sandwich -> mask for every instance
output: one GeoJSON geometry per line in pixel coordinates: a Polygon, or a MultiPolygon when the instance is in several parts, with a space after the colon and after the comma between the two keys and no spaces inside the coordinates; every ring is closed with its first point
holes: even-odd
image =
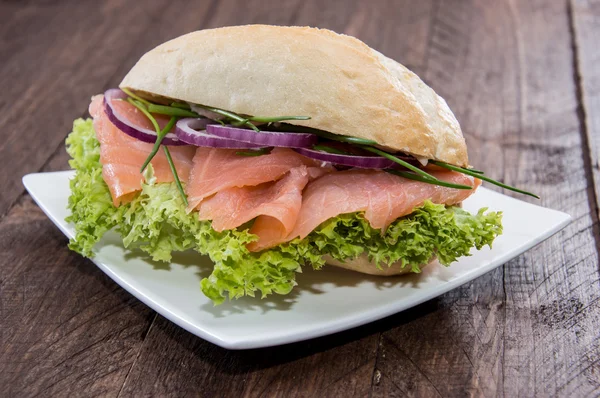
{"type": "Polygon", "coordinates": [[[144,54],[117,87],[93,97],[89,109],[91,118],[76,120],[66,143],[75,175],[70,183],[69,218],[77,233],[68,246],[85,256],[93,256],[96,244],[110,229],[119,233],[127,250],[144,252],[155,261],[171,262],[173,252],[192,250],[210,257],[214,265],[209,276],[201,280],[200,289],[216,304],[239,297],[289,293],[296,286],[295,275],[305,267],[335,266],[366,274],[386,276],[418,272],[434,261],[447,265],[489,244],[502,232],[501,213],[481,209],[474,215],[460,208],[461,202],[474,193],[483,180],[530,195],[534,195],[494,181],[469,165],[466,144],[458,122],[444,100],[411,71],[352,37],[317,28],[252,25],[196,31],[169,41],[144,54]]]}

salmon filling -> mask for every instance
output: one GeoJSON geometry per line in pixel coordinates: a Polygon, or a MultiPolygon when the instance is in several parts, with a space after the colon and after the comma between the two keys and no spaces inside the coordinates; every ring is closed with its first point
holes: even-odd
{"type": "MultiPolygon", "coordinates": [[[[101,148],[100,159],[103,177],[110,190],[114,205],[118,206],[123,203],[129,202],[141,188],[143,177],[140,170],[144,162],[153,148],[153,144],[142,142],[124,133],[110,122],[103,108],[103,95],[98,95],[93,97],[92,101],[89,107],[89,112],[93,119],[94,129],[101,148]]],[[[180,146],[171,148],[171,154],[179,176],[183,181],[187,181],[192,167],[192,160],[195,153],[195,147],[189,146],[180,146]]],[[[175,180],[168,164],[165,154],[159,151],[151,162],[157,182],[171,182],[175,180]]],[[[152,128],[150,121],[134,106],[124,101],[120,101],[115,104],[120,108],[120,112],[139,125],[148,128],[152,128]]],[[[157,120],[161,126],[167,125],[168,119],[157,114],[157,120]]]]}
{"type": "MultiPolygon", "coordinates": [[[[341,214],[362,212],[372,228],[384,231],[395,220],[412,212],[428,200],[436,204],[453,205],[461,202],[471,195],[480,184],[480,180],[452,171],[432,171],[432,175],[442,181],[471,186],[472,190],[456,189],[410,180],[378,170],[357,169],[338,171],[330,165],[305,157],[288,148],[275,148],[271,153],[255,157],[237,156],[236,150],[187,146],[170,147],[177,174],[185,185],[188,198],[188,212],[197,211],[200,220],[210,220],[215,231],[235,229],[253,220],[249,232],[257,236],[258,240],[248,244],[249,251],[261,251],[298,238],[303,238],[324,222],[341,214]]],[[[142,187],[143,177],[140,169],[154,145],[129,137],[110,122],[102,106],[102,96],[95,96],[89,106],[99,144],[103,178],[108,186],[115,206],[129,202],[142,187]]],[[[160,151],[151,161],[156,182],[173,182],[173,176],[164,154],[160,151]]],[[[128,102],[119,102],[120,112],[136,123],[148,127],[149,120],[128,102]]],[[[157,115],[158,124],[165,125],[167,120],[157,115]]]]}
{"type": "MultiPolygon", "coordinates": [[[[216,304],[244,296],[287,294],[296,286],[296,274],[306,267],[320,269],[329,261],[343,262],[363,257],[379,270],[419,272],[435,256],[441,265],[448,265],[475,249],[490,245],[502,231],[502,213],[481,209],[474,214],[452,205],[464,200],[473,190],[455,188],[465,184],[477,189],[481,181],[464,175],[427,166],[426,171],[436,178],[435,186],[393,174],[395,170],[351,169],[340,171],[328,164],[303,156],[288,148],[261,151],[260,156],[242,156],[233,150],[170,145],[171,163],[160,150],[142,176],[140,169],[152,153],[152,145],[130,137],[114,126],[107,117],[101,97],[95,97],[90,108],[94,120],[76,120],[66,143],[74,176],[71,181],[67,221],[73,223],[75,234],[68,247],[88,257],[93,256],[96,246],[109,230],[119,234],[125,248],[144,251],[155,261],[173,262],[173,253],[192,250],[209,257],[212,263],[212,273],[200,281],[202,292],[216,304]]],[[[135,107],[125,101],[114,101],[113,107],[131,123],[149,127],[135,107]]],[[[158,126],[164,126],[167,119],[156,116],[158,126]]]]}

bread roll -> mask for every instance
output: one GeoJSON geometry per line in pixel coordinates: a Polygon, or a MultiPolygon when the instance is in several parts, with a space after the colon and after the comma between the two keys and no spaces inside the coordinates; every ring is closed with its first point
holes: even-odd
{"type": "Polygon", "coordinates": [[[320,129],[338,134],[374,140],[383,147],[464,167],[469,166],[466,145],[459,124],[444,100],[407,68],[379,53],[357,39],[324,29],[259,25],[248,25],[196,31],[166,42],[145,54],[125,77],[120,86],[149,97],[156,96],[226,109],[237,113],[266,116],[300,115],[311,116],[310,120],[288,122],[320,129]]]}
{"type": "MultiPolygon", "coordinates": [[[[386,265],[382,265],[382,269],[377,268],[375,264],[369,260],[367,255],[363,253],[355,259],[345,261],[345,262],[338,261],[327,255],[323,256],[327,264],[366,274],[380,276],[391,276],[411,273],[412,269],[410,266],[406,266],[402,269],[401,262],[392,263],[389,267],[386,265]]],[[[434,261],[435,257],[427,264],[420,265],[421,270],[422,269],[429,264],[434,261]]]]}

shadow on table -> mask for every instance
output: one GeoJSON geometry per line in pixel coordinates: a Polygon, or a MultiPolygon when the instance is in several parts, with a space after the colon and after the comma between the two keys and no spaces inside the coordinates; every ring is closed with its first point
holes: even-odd
{"type": "MultiPolygon", "coordinates": [[[[162,336],[177,342],[177,350],[184,350],[200,362],[208,363],[222,372],[234,375],[242,374],[291,362],[344,345],[351,345],[348,349],[352,352],[354,343],[371,336],[411,322],[438,310],[440,300],[434,299],[420,305],[377,321],[345,331],[300,342],[264,348],[237,351],[221,348],[192,334],[164,319],[155,323],[162,336]]],[[[274,295],[262,300],[257,298],[246,298],[226,303],[215,307],[211,304],[203,306],[204,310],[212,312],[217,316],[224,316],[246,310],[259,308],[265,311],[290,309],[302,293],[308,291],[313,294],[323,294],[322,284],[332,284],[336,287],[352,286],[366,282],[374,283],[379,290],[398,286],[419,286],[420,275],[411,275],[396,277],[377,277],[359,274],[333,267],[319,271],[308,269],[297,277],[298,284],[292,293],[286,296],[274,295]]],[[[435,272],[435,267],[429,267],[421,275],[435,272]]]]}
{"type": "MultiPolygon", "coordinates": [[[[418,287],[420,283],[429,273],[434,272],[435,266],[426,267],[421,274],[416,274],[386,277],[366,275],[331,266],[326,266],[322,269],[317,271],[308,266],[304,266],[302,273],[296,273],[297,286],[287,295],[274,294],[262,299],[258,291],[256,297],[245,297],[225,302],[221,305],[215,306],[210,302],[203,304],[200,308],[218,318],[249,312],[259,312],[263,314],[272,311],[286,311],[292,309],[300,296],[304,293],[315,295],[325,294],[327,290],[356,286],[363,283],[370,284],[379,290],[397,287],[418,287]]],[[[174,252],[172,262],[185,267],[193,267],[197,268],[196,274],[200,280],[209,276],[212,271],[213,264],[209,258],[191,251],[186,252],[174,252]]],[[[133,250],[125,255],[126,259],[138,258],[149,264],[156,270],[169,270],[171,264],[152,260],[150,256],[140,250],[133,250]]]]}
{"type": "Polygon", "coordinates": [[[208,303],[201,306],[202,310],[209,312],[218,318],[240,313],[259,310],[263,313],[274,310],[284,311],[292,309],[300,296],[305,293],[316,295],[325,294],[327,290],[338,288],[351,287],[365,283],[373,285],[378,290],[393,288],[398,286],[405,287],[418,287],[423,277],[429,274],[434,267],[425,268],[422,273],[409,275],[390,277],[385,277],[366,275],[331,266],[326,266],[321,270],[315,270],[308,266],[303,268],[303,272],[295,274],[298,285],[287,295],[280,295],[274,294],[262,299],[258,297],[244,297],[236,300],[228,301],[218,306],[208,303]]]}
{"type": "MultiPolygon", "coordinates": [[[[205,363],[223,373],[234,375],[240,375],[296,361],[319,353],[323,353],[335,348],[347,345],[348,355],[354,355],[357,344],[362,344],[358,341],[368,337],[414,321],[438,310],[440,303],[438,299],[433,299],[425,303],[375,322],[345,331],[305,341],[272,347],[237,351],[225,349],[206,341],[192,334],[164,319],[155,322],[155,326],[162,338],[171,340],[178,351],[187,351],[187,354],[178,353],[176,357],[194,357],[196,361],[189,362],[190,364],[199,363],[205,363]]],[[[368,342],[375,346],[376,342],[368,342]]]]}
{"type": "MultiPolygon", "coordinates": [[[[271,367],[290,362],[321,352],[358,341],[369,336],[403,325],[437,310],[439,301],[434,299],[420,305],[377,321],[345,331],[305,341],[265,348],[235,351],[222,348],[206,341],[190,333],[161,317],[154,324],[162,336],[177,342],[177,346],[202,362],[207,362],[221,371],[234,375],[271,367]]],[[[327,293],[325,289],[349,287],[364,283],[370,283],[380,290],[403,286],[418,287],[423,278],[437,269],[438,265],[425,268],[422,274],[417,274],[394,277],[378,277],[361,274],[334,267],[326,267],[318,272],[306,266],[302,273],[297,274],[298,285],[288,296],[272,295],[264,299],[249,297],[226,302],[218,306],[208,303],[202,306],[202,310],[212,313],[216,317],[225,317],[233,314],[259,310],[263,313],[270,311],[286,311],[291,309],[303,293],[318,295],[327,293]]],[[[186,267],[198,267],[197,275],[200,279],[209,276],[213,266],[209,259],[199,255],[191,256],[185,253],[176,253],[173,258],[174,262],[186,267]]],[[[170,265],[153,261],[145,254],[136,250],[129,255],[143,259],[157,269],[168,270],[170,265]]]]}
{"type": "MultiPolygon", "coordinates": [[[[196,358],[199,363],[206,363],[222,372],[235,375],[272,367],[291,362],[319,353],[326,352],[337,347],[348,345],[348,350],[353,351],[360,340],[405,324],[437,311],[440,303],[438,299],[434,299],[420,305],[377,321],[345,331],[301,342],[265,348],[237,351],[225,349],[208,342],[188,332],[167,320],[159,316],[153,325],[161,339],[171,340],[176,351],[184,351],[189,356],[196,358]]],[[[436,269],[432,266],[424,269],[423,274],[384,278],[364,275],[332,267],[317,271],[308,268],[302,273],[297,275],[298,285],[291,294],[284,296],[274,295],[262,300],[258,298],[248,298],[231,302],[215,307],[211,304],[204,309],[218,316],[226,316],[233,313],[258,308],[265,312],[275,310],[290,310],[304,291],[313,294],[324,294],[324,285],[339,287],[354,286],[360,283],[372,283],[379,289],[385,289],[397,286],[418,286],[420,279],[436,269]]],[[[81,267],[82,272],[91,274],[108,287],[114,288],[113,282],[96,267],[86,266],[81,267]]],[[[176,254],[173,261],[184,266],[198,266],[197,260],[183,254],[176,254]]],[[[165,269],[162,263],[154,262],[138,251],[131,255],[142,257],[157,269],[165,269]]],[[[124,302],[136,301],[122,289],[116,289],[116,292],[124,302]]],[[[147,318],[148,307],[141,305],[130,307],[147,318]]],[[[210,267],[198,267],[197,273],[200,278],[208,276],[210,272],[210,267]]],[[[80,259],[76,254],[72,253],[74,258],[80,259]]]]}

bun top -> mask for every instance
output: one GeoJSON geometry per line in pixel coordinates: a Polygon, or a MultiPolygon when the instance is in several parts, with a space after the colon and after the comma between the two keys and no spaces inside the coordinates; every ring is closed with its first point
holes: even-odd
{"type": "Polygon", "coordinates": [[[444,100],[406,67],[372,49],[358,39],[323,29],[303,27],[285,27],[262,25],[247,25],[197,31],[179,37],[160,45],[143,56],[124,78],[120,86],[147,96],[158,96],[220,108],[243,114],[266,116],[298,115],[311,116],[310,120],[288,122],[294,124],[316,128],[338,134],[374,140],[383,147],[464,167],[468,166],[467,149],[459,124],[444,100]]]}

